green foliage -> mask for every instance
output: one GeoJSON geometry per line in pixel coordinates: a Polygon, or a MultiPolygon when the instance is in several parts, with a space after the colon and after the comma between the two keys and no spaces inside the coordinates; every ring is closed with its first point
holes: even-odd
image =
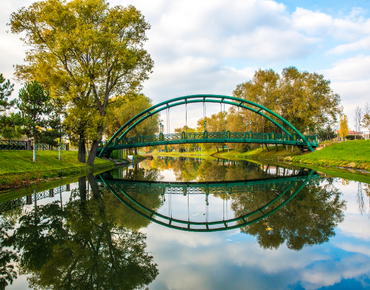
{"type": "MultiPolygon", "coordinates": [[[[283,70],[280,76],[272,70],[257,70],[252,80],[245,83],[239,84],[233,93],[234,96],[252,101],[264,106],[280,115],[284,118],[300,131],[303,132],[308,125],[311,129],[316,125],[320,128],[337,122],[337,114],[341,111],[340,104],[340,97],[331,90],[330,85],[330,81],[324,79],[324,76],[316,73],[300,72],[294,67],[288,67],[283,70]]],[[[250,112],[244,112],[244,124],[252,120],[252,130],[262,132],[262,131],[269,132],[275,130],[272,123],[250,112]]]]}
{"type": "Polygon", "coordinates": [[[10,84],[10,82],[9,80],[5,80],[2,73],[0,73],[0,110],[1,116],[0,114],[1,117],[2,113],[10,108],[15,104],[15,100],[9,101],[8,102],[8,98],[11,94],[14,89],[14,84],[10,84]]]}
{"type": "Polygon", "coordinates": [[[25,33],[23,40],[31,49],[26,52],[25,65],[16,65],[16,76],[21,80],[35,80],[41,83],[50,91],[53,98],[61,98],[67,107],[67,122],[71,131],[71,123],[76,122],[79,126],[73,134],[81,135],[77,138],[80,143],[79,150],[85,150],[84,142],[87,137],[94,141],[89,155],[88,164],[92,165],[95,158],[97,147],[103,133],[104,119],[108,105],[112,96],[117,95],[125,95],[140,90],[142,82],[147,78],[153,66],[153,62],[149,55],[143,47],[143,43],[147,40],[145,33],[150,27],[140,12],[133,6],[124,7],[120,6],[109,7],[108,3],[104,0],[74,0],[70,1],[54,0],[48,0],[40,2],[36,2],[28,7],[24,7],[11,14],[10,25],[12,33],[25,33]]]}
{"type": "Polygon", "coordinates": [[[59,117],[56,112],[56,109],[51,100],[49,94],[40,84],[35,81],[31,83],[26,83],[19,93],[19,98],[17,105],[21,113],[23,121],[23,126],[21,132],[29,137],[34,139],[34,144],[38,143],[44,143],[56,146],[57,144],[56,138],[60,137],[60,126],[61,122],[59,117]]]}
{"type": "MultiPolygon", "coordinates": [[[[115,132],[119,129],[128,121],[135,116],[140,113],[144,110],[149,108],[153,105],[151,99],[142,94],[138,94],[134,93],[127,96],[118,96],[114,98],[113,102],[107,110],[107,114],[105,122],[105,133],[108,139],[112,137],[115,132]]],[[[159,115],[155,114],[144,121],[134,128],[128,133],[128,137],[141,135],[144,136],[149,135],[153,135],[158,132],[159,126],[159,115]]]]}
{"type": "Polygon", "coordinates": [[[349,135],[345,136],[346,140],[354,140],[363,139],[363,137],[362,136],[352,135],[349,135]]]}
{"type": "Polygon", "coordinates": [[[20,138],[22,134],[19,133],[18,127],[14,127],[19,124],[19,119],[16,114],[12,113],[9,117],[6,113],[6,110],[10,109],[15,103],[15,100],[9,101],[8,98],[11,94],[13,90],[14,85],[9,83],[11,82],[5,79],[0,72],[0,137],[7,139],[11,139],[20,138]]]}
{"type": "Polygon", "coordinates": [[[333,128],[329,125],[328,124],[326,128],[320,128],[318,131],[318,136],[321,141],[326,140],[331,140],[337,136],[337,133],[332,129],[333,128]]]}

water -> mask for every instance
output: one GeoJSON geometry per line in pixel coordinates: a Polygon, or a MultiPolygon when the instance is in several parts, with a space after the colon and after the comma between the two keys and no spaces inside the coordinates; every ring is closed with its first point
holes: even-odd
{"type": "Polygon", "coordinates": [[[95,178],[91,175],[80,179],[78,183],[62,186],[43,192],[30,192],[29,196],[0,204],[2,212],[1,220],[0,286],[15,280],[6,289],[235,289],[370,289],[369,204],[370,185],[342,179],[319,176],[316,172],[296,167],[278,167],[273,165],[217,160],[158,158],[144,161],[130,169],[122,168],[105,173],[95,178]]]}

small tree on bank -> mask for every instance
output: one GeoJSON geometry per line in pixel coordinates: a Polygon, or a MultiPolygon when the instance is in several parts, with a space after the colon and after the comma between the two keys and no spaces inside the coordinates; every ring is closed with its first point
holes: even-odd
{"type": "Polygon", "coordinates": [[[34,81],[31,83],[26,83],[24,87],[20,90],[17,105],[21,113],[23,124],[22,133],[28,137],[33,139],[33,161],[36,161],[36,146],[37,142],[40,142],[55,146],[57,145],[56,138],[60,137],[60,119],[57,115],[49,94],[38,82],[34,81]]]}
{"type": "Polygon", "coordinates": [[[341,139],[344,139],[348,134],[349,129],[348,128],[348,119],[346,115],[341,115],[340,118],[340,133],[339,131],[341,139]]]}

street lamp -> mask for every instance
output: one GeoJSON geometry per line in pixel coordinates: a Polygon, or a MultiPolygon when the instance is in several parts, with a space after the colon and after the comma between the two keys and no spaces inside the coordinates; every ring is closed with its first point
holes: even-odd
{"type": "Polygon", "coordinates": [[[161,130],[159,130],[161,134],[162,132],[162,123],[159,124],[159,129],[161,130]]]}
{"type": "Polygon", "coordinates": [[[206,125],[207,121],[204,121],[204,131],[206,131],[206,125]]]}
{"type": "Polygon", "coordinates": [[[252,132],[251,128],[252,124],[252,120],[249,121],[250,127],[250,132],[252,132]]]}

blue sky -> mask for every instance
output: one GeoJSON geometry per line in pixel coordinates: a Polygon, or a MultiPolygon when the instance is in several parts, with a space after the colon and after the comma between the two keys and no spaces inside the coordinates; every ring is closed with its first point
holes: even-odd
{"type": "MultiPolygon", "coordinates": [[[[144,93],[156,103],[170,98],[197,93],[210,93],[231,95],[237,84],[250,80],[257,69],[272,69],[280,73],[284,67],[294,66],[302,71],[317,72],[322,74],[331,81],[332,90],[341,96],[345,114],[348,115],[350,126],[353,127],[354,110],[356,106],[362,106],[369,100],[370,76],[370,1],[277,1],[255,0],[245,1],[209,0],[130,0],[110,1],[111,5],[126,5],[131,4],[140,9],[152,27],[148,34],[147,49],[155,62],[154,71],[150,78],[144,85],[144,93]]],[[[19,40],[19,36],[6,33],[10,13],[21,7],[30,5],[33,1],[27,0],[16,0],[3,3],[0,13],[0,36],[2,40],[0,44],[0,71],[8,78],[12,78],[13,70],[12,65],[22,63],[25,48],[19,40]]],[[[194,116],[188,125],[194,125],[197,118],[202,117],[200,108],[188,108],[194,111],[194,116]]],[[[171,119],[171,127],[182,126],[179,121],[171,119]]]]}

